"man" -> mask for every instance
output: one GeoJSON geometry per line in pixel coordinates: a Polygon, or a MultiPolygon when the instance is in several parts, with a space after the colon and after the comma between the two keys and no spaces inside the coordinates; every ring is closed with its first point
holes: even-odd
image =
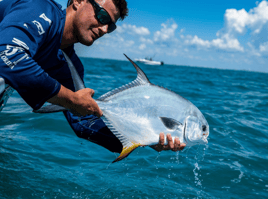
{"type": "MultiPolygon", "coordinates": [[[[69,0],[67,10],[61,10],[61,6],[56,3],[52,0],[1,0],[0,5],[0,74],[4,81],[18,91],[21,97],[35,110],[40,108],[46,101],[63,106],[72,111],[65,111],[66,118],[78,137],[84,138],[96,143],[114,152],[121,152],[122,146],[118,139],[111,133],[100,118],[102,112],[92,97],[95,92],[91,89],[87,88],[74,92],[74,88],[71,76],[62,52],[63,51],[68,55],[74,64],[80,76],[83,78],[84,69],[81,62],[75,53],[73,44],[79,42],[88,46],[92,45],[94,41],[101,37],[106,33],[110,33],[116,29],[116,23],[118,19],[123,20],[127,13],[127,5],[125,0],[69,0]],[[79,117],[75,116],[70,112],[74,112],[85,117],[79,117]]],[[[184,149],[185,144],[180,145],[178,137],[173,142],[171,136],[167,135],[168,144],[164,146],[164,134],[161,132],[159,144],[153,147],[158,151],[171,149],[175,151],[184,149]]]]}

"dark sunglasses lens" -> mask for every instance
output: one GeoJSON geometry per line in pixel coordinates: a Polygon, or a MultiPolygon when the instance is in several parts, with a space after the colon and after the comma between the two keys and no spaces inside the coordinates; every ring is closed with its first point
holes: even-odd
{"type": "Polygon", "coordinates": [[[102,9],[97,13],[97,17],[100,23],[105,24],[106,24],[110,23],[111,19],[108,13],[103,9],[102,9]]]}
{"type": "Polygon", "coordinates": [[[110,23],[112,24],[109,24],[108,29],[108,33],[110,33],[114,31],[116,29],[116,25],[114,23],[110,23]]]}

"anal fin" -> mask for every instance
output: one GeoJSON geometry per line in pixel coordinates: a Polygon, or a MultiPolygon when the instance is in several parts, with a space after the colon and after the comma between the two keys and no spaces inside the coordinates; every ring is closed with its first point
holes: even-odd
{"type": "Polygon", "coordinates": [[[132,152],[137,148],[140,146],[141,146],[141,144],[135,143],[134,143],[130,146],[123,147],[123,149],[119,156],[115,159],[112,163],[119,161],[125,158],[132,152]]]}
{"type": "Polygon", "coordinates": [[[125,158],[132,152],[137,148],[140,146],[142,146],[141,144],[134,141],[129,140],[129,138],[122,134],[118,131],[117,130],[112,123],[108,118],[106,115],[105,110],[103,113],[103,121],[104,121],[106,125],[111,131],[119,140],[123,146],[123,149],[120,154],[112,163],[117,162],[125,158]]]}

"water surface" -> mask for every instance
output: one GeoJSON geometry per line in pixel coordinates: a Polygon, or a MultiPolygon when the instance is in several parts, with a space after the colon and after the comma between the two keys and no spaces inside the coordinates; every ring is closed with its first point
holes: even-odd
{"type": "MultiPolygon", "coordinates": [[[[207,146],[196,146],[177,153],[169,151],[159,153],[148,147],[136,149],[128,158],[116,163],[110,164],[118,156],[95,144],[77,137],[69,126],[62,113],[48,114],[34,114],[17,93],[13,94],[7,105],[0,114],[0,198],[136,198],[243,198],[267,198],[268,190],[268,74],[248,72],[168,65],[160,66],[150,66],[139,64],[152,83],[163,86],[174,91],[188,99],[198,107],[206,118],[210,126],[209,142],[207,146]]],[[[128,61],[122,61],[82,58],[82,62],[85,66],[85,80],[86,86],[94,89],[97,97],[112,89],[128,83],[136,78],[135,68],[128,61]]]]}

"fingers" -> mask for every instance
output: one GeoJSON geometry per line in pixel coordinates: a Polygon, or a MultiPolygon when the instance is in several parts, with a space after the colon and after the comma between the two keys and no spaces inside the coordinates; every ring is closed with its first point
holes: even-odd
{"type": "Polygon", "coordinates": [[[152,148],[159,152],[163,150],[164,150],[165,137],[164,133],[160,133],[159,138],[159,143],[156,145],[152,146],[152,148]]]}
{"type": "MultiPolygon", "coordinates": [[[[171,134],[167,134],[166,139],[167,137],[167,143],[168,141],[167,147],[168,148],[172,150],[174,149],[174,144],[172,139],[171,134]]],[[[165,149],[167,150],[169,149],[165,149]]]]}
{"type": "Polygon", "coordinates": [[[182,143],[179,148],[179,150],[183,150],[186,146],[186,144],[184,143],[182,143]]]}
{"type": "MultiPolygon", "coordinates": [[[[103,114],[97,103],[92,99],[93,102],[93,108],[92,106],[93,110],[93,115],[98,116],[96,117],[101,117],[103,114]],[[95,111],[94,109],[95,107],[95,111]]],[[[90,93],[91,98],[93,98],[93,97],[95,93],[95,91],[93,89],[87,88],[89,95],[90,93]]],[[[91,111],[90,109],[89,111],[91,111]]]]}
{"type": "Polygon", "coordinates": [[[174,140],[174,143],[171,135],[172,134],[167,134],[166,138],[167,140],[167,145],[165,145],[163,146],[163,150],[167,150],[178,151],[183,150],[185,148],[186,144],[182,143],[181,145],[179,138],[176,137],[174,140]]]}
{"type": "Polygon", "coordinates": [[[96,92],[92,89],[88,88],[86,88],[88,93],[89,93],[91,97],[93,97],[95,93],[96,92]]]}
{"type": "Polygon", "coordinates": [[[159,152],[163,150],[167,150],[178,151],[183,150],[186,145],[187,144],[181,143],[180,142],[179,138],[175,138],[174,141],[174,143],[171,135],[172,134],[167,134],[166,138],[167,140],[167,145],[165,145],[165,137],[164,133],[160,133],[159,138],[159,143],[155,145],[151,146],[151,148],[152,148],[159,152]]]}
{"type": "Polygon", "coordinates": [[[93,106],[89,107],[89,112],[92,112],[92,114],[98,117],[101,117],[103,114],[101,110],[96,102],[93,98],[95,91],[93,89],[87,88],[87,90],[91,97],[92,105],[93,106]]]}
{"type": "Polygon", "coordinates": [[[91,98],[90,106],[86,109],[88,109],[87,114],[92,114],[98,117],[101,117],[103,113],[102,112],[95,100],[91,98]]]}
{"type": "Polygon", "coordinates": [[[164,133],[160,133],[159,138],[159,143],[161,146],[165,146],[164,145],[165,140],[164,133]]]}
{"type": "Polygon", "coordinates": [[[104,114],[103,113],[99,107],[98,106],[98,110],[95,112],[94,113],[95,116],[100,117],[104,114]]]}
{"type": "Polygon", "coordinates": [[[91,114],[97,116],[97,117],[101,117],[103,113],[102,112],[95,100],[92,98],[94,94],[95,93],[93,89],[87,88],[86,88],[75,92],[75,97],[73,101],[74,106],[71,108],[73,111],[73,112],[77,113],[82,116],[91,115],[91,114]]]}

